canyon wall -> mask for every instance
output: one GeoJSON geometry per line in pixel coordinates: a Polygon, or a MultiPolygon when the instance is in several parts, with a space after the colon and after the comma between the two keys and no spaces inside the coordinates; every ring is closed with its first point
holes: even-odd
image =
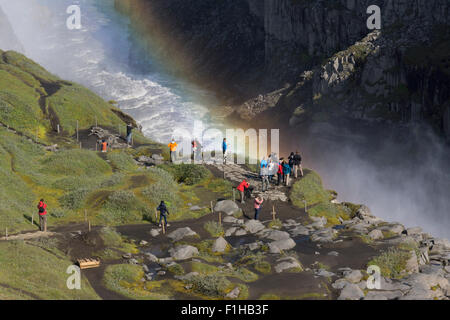
{"type": "Polygon", "coordinates": [[[372,121],[415,122],[424,120],[450,139],[449,120],[450,97],[448,92],[450,73],[450,2],[446,0],[263,0],[201,0],[190,2],[178,0],[120,1],[120,10],[130,16],[132,29],[143,38],[147,51],[157,52],[171,61],[180,61],[173,69],[204,84],[210,89],[217,90],[228,103],[236,105],[236,114],[247,120],[267,110],[273,112],[278,106],[292,126],[314,119],[327,119],[334,116],[343,116],[372,121]],[[365,37],[372,31],[367,29],[367,8],[374,4],[380,6],[382,14],[382,30],[374,36],[365,37]]]}

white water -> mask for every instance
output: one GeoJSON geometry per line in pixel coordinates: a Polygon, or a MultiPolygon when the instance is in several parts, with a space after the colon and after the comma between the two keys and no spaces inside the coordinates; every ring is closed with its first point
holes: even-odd
{"type": "Polygon", "coordinates": [[[144,134],[160,142],[168,142],[173,135],[175,129],[185,129],[192,133],[195,120],[201,120],[205,129],[211,124],[208,114],[207,102],[214,102],[214,97],[209,93],[175,79],[160,71],[138,74],[129,67],[130,47],[127,19],[114,12],[113,0],[82,0],[78,1],[62,0],[0,0],[0,5],[8,17],[16,34],[24,49],[23,53],[40,64],[53,73],[64,79],[80,83],[97,93],[105,99],[119,101],[119,107],[132,116],[142,125],[144,134]],[[69,5],[78,4],[81,9],[81,18],[82,30],[69,30],[66,26],[66,21],[69,16],[66,12],[69,5]]]}

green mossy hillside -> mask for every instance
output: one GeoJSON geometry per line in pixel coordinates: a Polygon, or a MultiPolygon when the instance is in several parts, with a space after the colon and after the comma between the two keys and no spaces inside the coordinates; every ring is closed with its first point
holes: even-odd
{"type": "Polygon", "coordinates": [[[300,208],[304,208],[306,203],[309,215],[316,217],[326,217],[330,225],[340,224],[339,218],[346,220],[350,218],[352,211],[348,205],[341,204],[337,204],[330,202],[338,196],[335,191],[324,189],[321,177],[315,172],[308,169],[304,169],[304,177],[302,178],[293,185],[290,195],[293,204],[300,208]]]}

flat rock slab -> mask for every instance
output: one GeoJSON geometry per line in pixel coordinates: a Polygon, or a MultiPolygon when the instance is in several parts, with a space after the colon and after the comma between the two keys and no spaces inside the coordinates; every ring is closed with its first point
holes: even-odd
{"type": "Polygon", "coordinates": [[[347,283],[342,290],[339,297],[338,296],[338,300],[360,300],[365,297],[363,292],[358,285],[351,283],[347,283]]]}

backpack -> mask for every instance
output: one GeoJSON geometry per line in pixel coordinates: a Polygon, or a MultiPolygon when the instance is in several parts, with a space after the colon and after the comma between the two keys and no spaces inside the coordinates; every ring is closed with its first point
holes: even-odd
{"type": "Polygon", "coordinates": [[[43,205],[39,207],[39,213],[44,213],[45,211],[45,209],[43,205]]]}
{"type": "Polygon", "coordinates": [[[291,157],[289,160],[289,166],[292,167],[294,166],[294,159],[291,157]]]}

